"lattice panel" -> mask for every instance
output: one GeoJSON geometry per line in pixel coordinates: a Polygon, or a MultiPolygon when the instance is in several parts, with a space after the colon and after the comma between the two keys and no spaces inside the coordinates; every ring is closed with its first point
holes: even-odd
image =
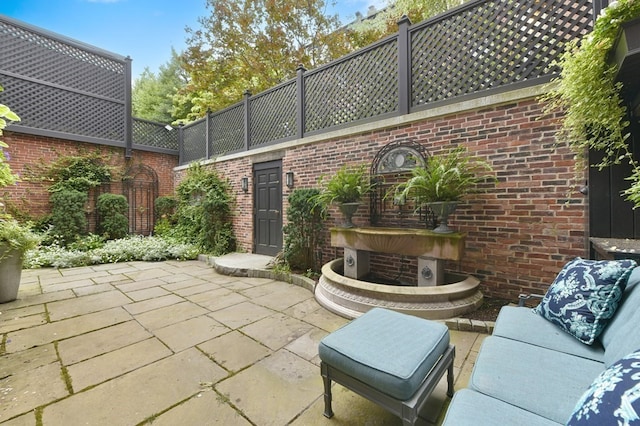
{"type": "Polygon", "coordinates": [[[311,132],[395,111],[398,107],[397,93],[398,89],[397,64],[397,40],[393,37],[390,41],[346,58],[316,72],[305,75],[305,132],[311,132]]]}
{"type": "Polygon", "coordinates": [[[164,124],[156,123],[150,121],[134,118],[132,131],[134,144],[174,150],[178,150],[178,129],[167,129],[164,124]]]}
{"type": "Polygon", "coordinates": [[[125,66],[123,61],[118,61],[88,50],[78,48],[61,40],[53,39],[15,26],[0,19],[0,71],[5,71],[13,74],[30,78],[117,100],[123,101],[125,96],[124,85],[125,66]]]}
{"type": "Polygon", "coordinates": [[[68,91],[55,87],[31,84],[30,82],[4,75],[0,71],[0,80],[5,90],[0,93],[0,102],[10,106],[21,118],[19,125],[24,126],[110,140],[124,142],[125,111],[123,105],[106,100],[68,91]]]}
{"type": "Polygon", "coordinates": [[[296,80],[293,81],[250,99],[251,123],[250,132],[251,136],[250,143],[250,147],[260,146],[270,142],[293,136],[296,134],[296,80]]]}
{"type": "Polygon", "coordinates": [[[209,140],[211,145],[210,150],[210,156],[213,157],[239,151],[243,149],[245,144],[244,131],[244,104],[242,103],[225,110],[220,113],[210,116],[209,140]]]}
{"type": "Polygon", "coordinates": [[[591,28],[592,4],[586,0],[573,2],[544,0],[524,1],[525,0],[475,2],[469,7],[453,15],[449,15],[438,21],[430,21],[411,32],[412,59],[412,105],[417,106],[551,74],[558,70],[550,68],[551,62],[559,57],[565,42],[583,35],[591,28]]]}
{"type": "Polygon", "coordinates": [[[183,129],[183,150],[182,165],[197,160],[206,159],[206,120],[200,120],[183,129]]]}

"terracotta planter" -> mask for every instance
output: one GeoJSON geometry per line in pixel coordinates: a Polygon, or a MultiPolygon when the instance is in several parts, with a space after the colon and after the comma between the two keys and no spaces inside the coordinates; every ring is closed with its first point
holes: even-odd
{"type": "Polygon", "coordinates": [[[22,251],[10,248],[5,242],[0,245],[0,303],[4,303],[16,300],[20,283],[21,277],[23,258],[23,253],[22,251]]]}

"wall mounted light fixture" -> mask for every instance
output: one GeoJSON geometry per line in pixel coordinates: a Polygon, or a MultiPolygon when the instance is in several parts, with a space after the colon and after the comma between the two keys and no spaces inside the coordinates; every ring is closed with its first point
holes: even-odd
{"type": "Polygon", "coordinates": [[[293,171],[287,171],[285,175],[285,182],[287,187],[291,189],[294,185],[294,175],[293,171]]]}
{"type": "Polygon", "coordinates": [[[241,188],[244,193],[247,193],[249,189],[249,181],[248,177],[245,176],[241,178],[241,188]]]}

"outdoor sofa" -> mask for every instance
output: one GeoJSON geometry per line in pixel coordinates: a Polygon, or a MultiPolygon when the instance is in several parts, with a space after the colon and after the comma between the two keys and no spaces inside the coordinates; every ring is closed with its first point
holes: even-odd
{"type": "Polygon", "coordinates": [[[605,261],[590,261],[577,258],[565,266],[536,308],[507,306],[500,311],[493,334],[484,340],[466,389],[457,391],[448,408],[443,424],[448,426],[485,425],[520,425],[525,426],[568,424],[609,425],[638,424],[640,420],[640,269],[633,260],[605,261]]]}

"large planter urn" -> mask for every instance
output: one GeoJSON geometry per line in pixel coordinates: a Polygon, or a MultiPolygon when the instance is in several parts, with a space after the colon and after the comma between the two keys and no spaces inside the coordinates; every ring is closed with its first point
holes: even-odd
{"type": "Polygon", "coordinates": [[[352,218],[355,213],[360,205],[360,203],[356,202],[352,202],[350,203],[343,203],[339,204],[339,208],[345,218],[345,222],[343,223],[342,227],[347,228],[352,228],[356,226],[352,222],[352,218]]]}
{"type": "Polygon", "coordinates": [[[0,303],[4,303],[16,300],[20,283],[21,277],[23,258],[23,251],[12,248],[7,243],[0,243],[0,303]]]}
{"type": "Polygon", "coordinates": [[[458,201],[444,201],[442,202],[431,202],[427,204],[432,211],[437,216],[439,225],[432,232],[441,233],[451,233],[455,231],[448,227],[448,221],[449,215],[453,213],[457,207],[458,201]]]}

